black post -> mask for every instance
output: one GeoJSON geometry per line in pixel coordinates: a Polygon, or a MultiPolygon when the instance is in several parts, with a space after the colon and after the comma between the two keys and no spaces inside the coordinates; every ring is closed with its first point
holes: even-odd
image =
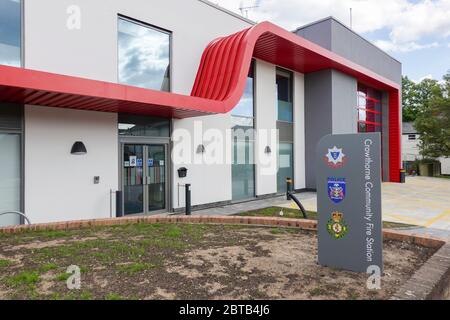
{"type": "Polygon", "coordinates": [[[122,201],[122,191],[116,191],[116,217],[122,217],[123,215],[122,206],[123,208],[122,201]]]}
{"type": "Polygon", "coordinates": [[[291,190],[292,183],[292,179],[288,177],[287,179],[286,177],[286,198],[287,200],[291,200],[290,194],[291,190]]]}
{"type": "Polygon", "coordinates": [[[401,169],[400,172],[400,183],[405,183],[406,170],[405,169],[401,169]]]}
{"type": "Polygon", "coordinates": [[[186,215],[191,215],[191,191],[190,189],[191,185],[189,184],[185,184],[185,211],[186,215]]]}

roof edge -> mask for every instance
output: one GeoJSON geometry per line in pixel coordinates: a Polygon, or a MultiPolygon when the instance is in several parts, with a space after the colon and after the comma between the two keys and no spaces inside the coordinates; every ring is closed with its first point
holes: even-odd
{"type": "Polygon", "coordinates": [[[244,17],[232,11],[220,6],[220,5],[213,3],[207,0],[196,0],[203,3],[209,6],[225,13],[243,21],[248,23],[252,25],[256,25],[258,23],[250,19],[244,17]]]}
{"type": "Polygon", "coordinates": [[[383,50],[372,42],[363,36],[352,29],[344,23],[338,19],[333,16],[330,16],[323,18],[305,25],[297,28],[293,31],[292,32],[296,33],[296,32],[306,28],[323,22],[329,20],[333,21],[339,24],[343,27],[357,36],[361,39],[368,43],[395,61],[402,65],[402,63],[397,59],[383,50]]]}

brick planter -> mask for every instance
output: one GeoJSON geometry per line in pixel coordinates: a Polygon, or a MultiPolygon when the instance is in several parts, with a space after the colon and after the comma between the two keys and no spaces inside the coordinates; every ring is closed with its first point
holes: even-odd
{"type": "MultiPolygon", "coordinates": [[[[85,220],[28,225],[22,225],[10,227],[0,228],[0,233],[6,233],[10,234],[31,231],[70,230],[102,226],[108,226],[128,224],[147,223],[179,223],[202,224],[228,224],[296,228],[313,231],[317,230],[317,221],[315,220],[281,218],[277,217],[252,217],[230,216],[185,216],[145,216],[104,219],[85,220]]],[[[450,244],[440,239],[419,235],[411,234],[404,231],[387,229],[383,230],[383,239],[413,243],[425,247],[439,249],[413,276],[409,281],[402,286],[399,290],[391,299],[398,300],[437,299],[450,299],[450,244]]]]}

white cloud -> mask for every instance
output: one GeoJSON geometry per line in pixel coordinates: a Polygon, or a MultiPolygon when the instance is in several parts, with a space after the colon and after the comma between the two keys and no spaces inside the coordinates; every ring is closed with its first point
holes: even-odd
{"type": "Polygon", "coordinates": [[[439,47],[439,43],[435,42],[424,44],[419,44],[415,42],[396,43],[396,42],[384,40],[378,40],[373,42],[375,43],[374,44],[378,46],[380,48],[385,51],[396,52],[404,53],[418,50],[432,48],[439,47]]]}
{"type": "Polygon", "coordinates": [[[426,79],[432,80],[434,79],[432,75],[431,74],[427,74],[429,75],[426,75],[422,77],[417,80],[411,80],[416,83],[420,83],[422,81],[426,79]]]}
{"type": "Polygon", "coordinates": [[[431,37],[436,41],[440,41],[450,36],[450,0],[424,0],[413,2],[405,0],[297,0],[214,0],[220,5],[239,13],[239,6],[251,6],[257,4],[258,8],[248,10],[248,18],[258,21],[270,20],[288,29],[293,29],[308,23],[332,15],[348,25],[350,20],[350,7],[353,11],[353,28],[356,32],[363,33],[386,29],[390,31],[389,38],[379,45],[394,51],[406,52],[437,46],[433,43],[427,44],[419,44],[425,38],[431,37]]]}

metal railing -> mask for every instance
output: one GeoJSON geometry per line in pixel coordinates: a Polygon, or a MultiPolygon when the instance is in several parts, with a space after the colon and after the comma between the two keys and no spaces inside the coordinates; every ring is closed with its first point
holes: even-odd
{"type": "Polygon", "coordinates": [[[3,211],[5,212],[0,212],[0,216],[6,215],[9,214],[16,214],[20,216],[29,224],[31,224],[31,222],[29,218],[23,213],[18,211],[3,211]]]}

